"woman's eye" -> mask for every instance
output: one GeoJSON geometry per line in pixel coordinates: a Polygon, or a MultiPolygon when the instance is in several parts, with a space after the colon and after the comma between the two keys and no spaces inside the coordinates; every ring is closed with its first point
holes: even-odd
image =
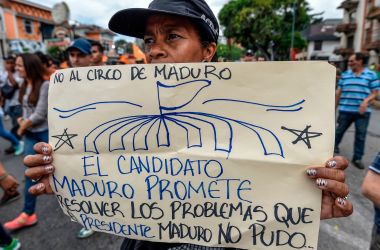
{"type": "Polygon", "coordinates": [[[153,38],[144,38],[144,42],[146,45],[153,44],[154,41],[153,38]]]}
{"type": "Polygon", "coordinates": [[[169,34],[168,36],[168,40],[171,40],[180,38],[180,36],[176,34],[169,34]]]}

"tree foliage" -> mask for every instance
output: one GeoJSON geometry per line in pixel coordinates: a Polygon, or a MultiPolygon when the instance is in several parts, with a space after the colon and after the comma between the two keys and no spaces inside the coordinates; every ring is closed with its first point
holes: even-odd
{"type": "Polygon", "coordinates": [[[308,14],[311,10],[307,0],[230,0],[221,10],[218,15],[220,22],[224,27],[224,35],[228,38],[233,38],[247,48],[258,50],[264,53],[268,54],[270,44],[274,44],[273,49],[277,59],[286,59],[288,58],[291,41],[293,10],[295,14],[294,48],[303,49],[306,45],[306,41],[302,38],[301,33],[308,25],[314,21],[315,16],[308,14]]]}
{"type": "Polygon", "coordinates": [[[55,59],[59,61],[64,61],[65,58],[64,53],[65,51],[59,47],[57,46],[52,46],[47,49],[47,54],[49,55],[55,59]]]}
{"type": "Polygon", "coordinates": [[[243,54],[243,50],[235,45],[231,45],[231,46],[223,44],[218,44],[217,51],[218,58],[219,57],[221,57],[228,60],[229,61],[239,61],[243,54]]]}

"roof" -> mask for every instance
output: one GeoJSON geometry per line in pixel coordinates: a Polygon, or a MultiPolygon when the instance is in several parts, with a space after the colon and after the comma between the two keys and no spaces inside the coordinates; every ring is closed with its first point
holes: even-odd
{"type": "Polygon", "coordinates": [[[336,41],[340,39],[340,37],[336,36],[335,33],[336,26],[342,22],[342,19],[327,19],[319,23],[311,25],[310,25],[304,33],[308,41],[336,41]]]}
{"type": "Polygon", "coordinates": [[[52,10],[53,9],[46,6],[33,2],[26,0],[11,0],[14,2],[20,3],[26,5],[31,6],[51,12],[52,10]]]}
{"type": "Polygon", "coordinates": [[[74,29],[79,30],[86,30],[88,32],[93,32],[106,33],[110,35],[115,35],[112,31],[108,30],[96,25],[80,24],[74,27],[76,28],[74,29]]]}

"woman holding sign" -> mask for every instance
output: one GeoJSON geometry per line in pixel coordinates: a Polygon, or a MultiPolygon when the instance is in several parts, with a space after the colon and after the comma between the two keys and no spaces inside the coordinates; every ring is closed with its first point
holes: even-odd
{"type": "MultiPolygon", "coordinates": [[[[121,34],[145,39],[145,52],[148,63],[177,63],[200,62],[210,62],[216,60],[216,51],[219,29],[216,18],[205,1],[201,0],[154,0],[147,9],[126,9],[115,14],[111,19],[109,25],[110,29],[121,34]]],[[[345,183],[344,169],[348,167],[348,161],[342,157],[335,157],[330,159],[322,166],[316,166],[307,170],[305,177],[315,180],[316,186],[323,191],[321,219],[349,216],[353,211],[352,204],[345,198],[348,194],[348,187],[345,183]]],[[[33,147],[38,154],[27,156],[24,160],[25,164],[30,167],[26,172],[27,177],[40,181],[28,190],[33,194],[53,193],[48,179],[52,168],[52,147],[45,143],[38,143],[33,147]]],[[[224,249],[222,248],[204,248],[190,244],[175,244],[151,242],[127,239],[123,243],[122,249],[224,249]]]]}

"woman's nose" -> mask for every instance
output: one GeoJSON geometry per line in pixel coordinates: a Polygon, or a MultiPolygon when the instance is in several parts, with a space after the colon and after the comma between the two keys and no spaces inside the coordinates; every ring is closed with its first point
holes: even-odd
{"type": "Polygon", "coordinates": [[[158,43],[155,43],[151,45],[148,50],[148,54],[151,59],[157,59],[165,57],[167,54],[167,53],[162,44],[158,43]]]}

